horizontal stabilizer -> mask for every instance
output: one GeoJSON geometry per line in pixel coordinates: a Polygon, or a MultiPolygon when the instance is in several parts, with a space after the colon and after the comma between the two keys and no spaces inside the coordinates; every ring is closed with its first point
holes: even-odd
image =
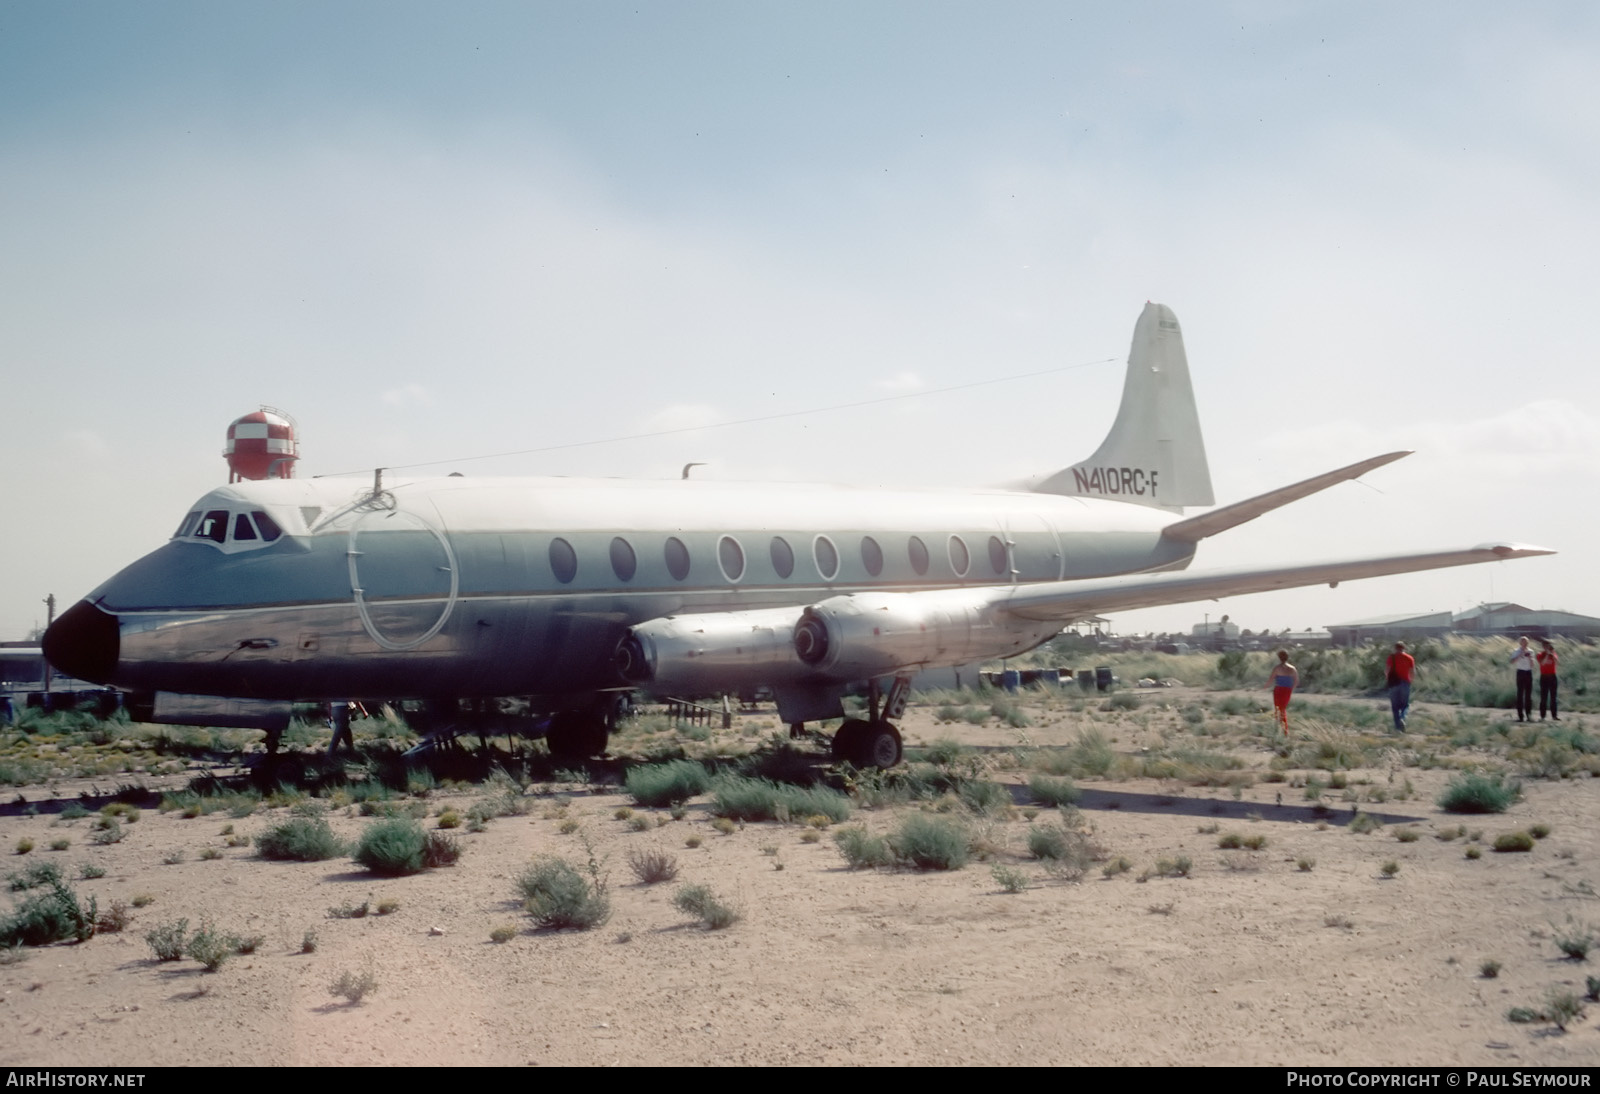
{"type": "Polygon", "coordinates": [[[1324,562],[1269,569],[1243,569],[1206,572],[1180,571],[1018,586],[994,601],[995,609],[1020,619],[1069,621],[1106,613],[1307,586],[1480,563],[1552,554],[1549,549],[1514,543],[1489,543],[1468,549],[1347,561],[1324,562]]]}
{"type": "Polygon", "coordinates": [[[1179,521],[1165,527],[1162,534],[1166,539],[1191,543],[1232,528],[1273,510],[1412,454],[1408,451],[1398,451],[1375,457],[1236,503],[1218,508],[1195,517],[1179,521]]]}

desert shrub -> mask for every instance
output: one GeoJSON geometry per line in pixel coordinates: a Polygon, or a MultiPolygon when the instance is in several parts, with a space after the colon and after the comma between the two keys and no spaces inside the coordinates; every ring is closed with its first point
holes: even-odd
{"type": "Polygon", "coordinates": [[[895,858],[884,837],[870,835],[865,827],[857,825],[840,828],[834,832],[834,841],[851,869],[875,868],[892,864],[895,858]]]}
{"type": "Polygon", "coordinates": [[[1482,854],[1481,849],[1475,846],[1469,846],[1464,853],[1465,858],[1469,860],[1476,860],[1481,859],[1482,854]]]}
{"type": "Polygon", "coordinates": [[[18,840],[14,850],[17,855],[24,855],[32,852],[35,848],[35,843],[31,838],[23,837],[18,840]]]}
{"type": "Polygon", "coordinates": [[[1362,812],[1355,815],[1347,825],[1347,831],[1353,834],[1365,834],[1382,828],[1382,822],[1370,814],[1362,812]]]}
{"type": "Polygon", "coordinates": [[[1521,831],[1499,834],[1495,839],[1493,845],[1493,850],[1500,853],[1529,852],[1533,850],[1535,840],[1529,833],[1521,831]]]}
{"type": "Polygon", "coordinates": [[[728,836],[733,834],[737,829],[737,825],[733,820],[726,817],[718,817],[711,822],[713,829],[723,835],[728,836]]]}
{"type": "Polygon", "coordinates": [[[125,929],[132,919],[131,910],[126,902],[119,900],[114,900],[109,908],[99,914],[95,923],[95,933],[118,933],[125,929]]]}
{"type": "Polygon", "coordinates": [[[1546,1017],[1564,1032],[1571,1023],[1582,1015],[1584,1009],[1577,993],[1552,988],[1549,992],[1544,1010],[1546,1017]]]}
{"type": "Polygon", "coordinates": [[[1158,876],[1165,877],[1187,877],[1191,875],[1193,863],[1191,857],[1184,855],[1179,855],[1171,859],[1161,858],[1157,860],[1155,871],[1158,876]]]}
{"type": "Polygon", "coordinates": [[[1393,878],[1400,870],[1400,864],[1394,860],[1388,860],[1383,863],[1381,867],[1381,872],[1385,878],[1393,878]]]}
{"type": "Polygon", "coordinates": [[[497,944],[503,944],[512,940],[516,937],[517,929],[513,924],[501,924],[493,928],[490,933],[490,940],[497,944]]]}
{"type": "Polygon", "coordinates": [[[1102,868],[1102,873],[1107,879],[1132,870],[1133,863],[1125,857],[1118,856],[1105,864],[1102,868]]]}
{"type": "Polygon", "coordinates": [[[1492,979],[1497,978],[1500,972],[1503,967],[1501,962],[1493,960],[1486,960],[1480,964],[1480,976],[1485,979],[1492,979]]]}
{"type": "Polygon", "coordinates": [[[299,952],[303,954],[310,954],[316,951],[318,944],[318,935],[315,929],[309,929],[304,932],[299,952]]]}
{"type": "Polygon", "coordinates": [[[1239,849],[1243,843],[1243,834],[1235,832],[1228,832],[1218,836],[1217,845],[1220,849],[1229,850],[1239,849]]]}
{"type": "Polygon", "coordinates": [[[967,832],[956,820],[917,813],[905,817],[897,830],[889,839],[889,845],[898,861],[917,869],[928,870],[933,869],[944,870],[957,869],[965,865],[969,854],[967,832]]]}
{"type": "Polygon", "coordinates": [[[1310,872],[1315,868],[1316,862],[1315,858],[1304,857],[1295,859],[1297,867],[1300,872],[1310,872]]]}
{"type": "Polygon", "coordinates": [[[985,814],[1011,807],[1012,801],[1009,790],[1003,785],[988,780],[962,780],[957,793],[961,801],[972,812],[985,814]]]}
{"type": "Polygon", "coordinates": [[[453,829],[461,826],[461,817],[459,813],[452,809],[448,809],[441,813],[437,820],[437,826],[441,829],[453,829]]]}
{"type": "Polygon", "coordinates": [[[364,901],[357,906],[347,901],[338,906],[330,906],[328,912],[329,918],[344,919],[356,919],[365,918],[370,910],[370,901],[364,901]]]}
{"type": "Polygon", "coordinates": [[[1105,735],[1097,729],[1090,728],[1080,732],[1077,742],[1067,751],[1073,774],[1082,777],[1107,775],[1115,761],[1115,755],[1105,735]]]}
{"type": "Polygon", "coordinates": [[[353,1005],[358,1004],[367,996],[376,991],[377,981],[374,969],[367,967],[359,971],[343,970],[329,983],[330,994],[343,998],[353,1005]]]}
{"type": "Polygon", "coordinates": [[[208,972],[216,972],[226,960],[234,954],[240,941],[236,936],[218,931],[207,921],[189,939],[183,950],[188,956],[203,965],[208,972]]]}
{"type": "Polygon", "coordinates": [[[91,842],[97,845],[110,845],[120,842],[123,838],[124,833],[118,821],[111,817],[101,817],[96,819],[94,828],[90,837],[91,842]]]}
{"type": "Polygon", "coordinates": [[[49,846],[52,851],[63,851],[69,849],[71,844],[70,838],[66,837],[59,837],[52,840],[49,846]]]}
{"type": "Polygon", "coordinates": [[[1093,858],[1093,850],[1088,839],[1079,832],[1053,825],[1031,826],[1028,836],[1029,852],[1046,864],[1051,875],[1068,880],[1079,880],[1087,870],[1093,858]]]}
{"type": "Polygon", "coordinates": [[[1575,920],[1569,916],[1564,926],[1553,930],[1552,939],[1565,956],[1574,960],[1585,960],[1597,941],[1597,928],[1591,924],[1575,920]]]}
{"type": "Polygon", "coordinates": [[[667,763],[637,766],[628,770],[625,780],[625,790],[641,806],[656,808],[679,804],[710,789],[711,779],[704,766],[698,762],[687,760],[677,760],[667,763]]]}
{"type": "Polygon", "coordinates": [[[837,792],[823,787],[801,787],[774,783],[769,780],[736,776],[724,776],[712,781],[711,788],[713,793],[712,812],[722,818],[744,821],[788,820],[816,815],[828,816],[835,823],[844,821],[851,814],[849,799],[837,792]]]}
{"type": "Polygon", "coordinates": [[[991,873],[995,881],[1005,892],[1015,894],[1023,891],[1027,884],[1027,875],[1021,870],[1014,867],[1002,864],[997,864],[992,867],[991,873]]]}
{"type": "Polygon", "coordinates": [[[257,935],[234,937],[233,949],[235,953],[245,955],[254,954],[266,940],[265,935],[257,935]]]}
{"type": "Polygon", "coordinates": [[[628,853],[627,857],[630,868],[638,880],[645,884],[654,884],[674,880],[678,873],[678,864],[676,858],[659,848],[631,848],[628,853]]]}
{"type": "Polygon", "coordinates": [[[1027,839],[1029,851],[1037,859],[1060,859],[1068,853],[1068,833],[1056,825],[1030,826],[1027,839]]]}
{"type": "Polygon", "coordinates": [[[163,855],[161,859],[162,864],[167,865],[174,865],[181,864],[185,858],[185,852],[181,849],[176,849],[163,855]]]}
{"type": "Polygon", "coordinates": [[[1552,830],[1548,824],[1540,823],[1531,826],[1528,831],[1533,838],[1541,840],[1547,838],[1550,834],[1552,830]]]}
{"type": "Polygon", "coordinates": [[[437,831],[433,831],[425,833],[422,857],[424,867],[431,869],[454,865],[460,858],[463,852],[460,842],[455,836],[437,831]]]}
{"type": "Polygon", "coordinates": [[[63,880],[60,869],[55,863],[45,861],[35,861],[29,863],[24,869],[10,873],[7,877],[7,887],[14,892],[19,892],[49,885],[63,880]]]}
{"type": "Polygon", "coordinates": [[[147,932],[144,937],[158,961],[176,961],[183,958],[186,946],[187,919],[180,919],[176,921],[164,923],[147,932]]]}
{"type": "Polygon", "coordinates": [[[1394,834],[1398,842],[1409,843],[1419,841],[1421,833],[1414,828],[1405,828],[1397,830],[1394,834]]]}
{"type": "Polygon", "coordinates": [[[256,838],[257,852],[261,857],[274,860],[321,861],[340,856],[347,852],[348,844],[336,836],[325,817],[319,816],[315,818],[293,817],[267,830],[256,838]]]}
{"type": "Polygon", "coordinates": [[[1589,976],[1585,978],[1586,998],[1592,1001],[1600,1002],[1600,977],[1589,976]]]}
{"type": "Polygon", "coordinates": [[[685,885],[674,897],[675,906],[680,910],[699,919],[708,929],[717,930],[730,926],[741,917],[739,912],[716,895],[708,886],[701,884],[685,885]]]}
{"type": "Polygon", "coordinates": [[[353,857],[360,864],[374,873],[384,876],[399,876],[421,872],[425,865],[425,852],[428,841],[427,835],[415,819],[393,818],[372,822],[362,834],[353,857]]]}
{"type": "Polygon", "coordinates": [[[30,893],[0,924],[0,946],[9,947],[21,944],[35,946],[66,940],[85,941],[93,936],[98,904],[92,897],[85,908],[70,886],[61,880],[58,873],[38,886],[49,891],[30,893]]]}
{"type": "Polygon", "coordinates": [[[1491,776],[1475,773],[1470,773],[1454,777],[1436,801],[1439,807],[1450,813],[1502,813],[1521,796],[1520,785],[1513,781],[1508,782],[1500,775],[1491,776]]]}
{"type": "Polygon", "coordinates": [[[685,838],[685,846],[690,849],[696,849],[700,847],[703,841],[701,837],[697,835],[691,835],[685,838]]]}
{"type": "Polygon", "coordinates": [[[586,930],[601,925],[610,917],[610,903],[603,884],[593,869],[587,879],[572,865],[556,857],[543,857],[534,861],[515,881],[524,901],[524,908],[540,927],[557,930],[568,929],[586,930]]]}

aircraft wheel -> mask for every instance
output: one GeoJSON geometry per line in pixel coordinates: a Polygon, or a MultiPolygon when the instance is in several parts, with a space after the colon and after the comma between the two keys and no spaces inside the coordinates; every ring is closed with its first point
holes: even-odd
{"type": "Polygon", "coordinates": [[[837,762],[850,762],[859,764],[859,749],[857,743],[868,728],[868,723],[858,719],[847,719],[840,726],[833,737],[831,746],[833,759],[837,762]]]}
{"type": "Polygon", "coordinates": [[[564,711],[553,715],[546,740],[552,755],[563,758],[578,759],[599,756],[605,752],[609,735],[608,728],[603,718],[590,711],[564,711]]]}
{"type": "Polygon", "coordinates": [[[901,762],[903,752],[902,739],[898,731],[892,724],[882,720],[864,724],[855,744],[857,754],[856,765],[862,768],[874,767],[888,770],[901,762]]]}

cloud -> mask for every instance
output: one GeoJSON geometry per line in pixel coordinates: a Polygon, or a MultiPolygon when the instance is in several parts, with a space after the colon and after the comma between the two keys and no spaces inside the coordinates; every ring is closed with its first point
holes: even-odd
{"type": "Polygon", "coordinates": [[[909,371],[901,371],[890,377],[875,381],[874,386],[879,389],[890,392],[908,392],[922,389],[925,385],[923,380],[916,373],[909,371]]]}
{"type": "Polygon", "coordinates": [[[434,402],[432,395],[425,386],[415,383],[409,383],[386,391],[381,396],[381,401],[387,405],[396,407],[407,406],[428,406],[434,402]]]}

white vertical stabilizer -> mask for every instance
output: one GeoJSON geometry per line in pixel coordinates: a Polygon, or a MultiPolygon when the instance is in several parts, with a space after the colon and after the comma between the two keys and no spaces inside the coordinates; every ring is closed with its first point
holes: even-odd
{"type": "Polygon", "coordinates": [[[1170,307],[1148,302],[1135,326],[1120,408],[1110,431],[1094,455],[1031,486],[1034,491],[1064,495],[1095,497],[1167,509],[1214,505],[1214,496],[1179,324],[1170,307]]]}

